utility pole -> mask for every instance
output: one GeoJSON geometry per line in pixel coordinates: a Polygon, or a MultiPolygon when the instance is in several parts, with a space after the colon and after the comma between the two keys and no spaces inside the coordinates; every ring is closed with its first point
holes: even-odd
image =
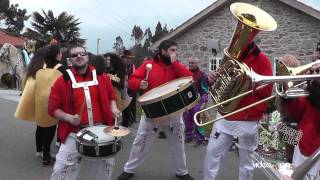
{"type": "Polygon", "coordinates": [[[97,38],[97,55],[99,55],[99,41],[102,39],[98,38],[97,38]]]}

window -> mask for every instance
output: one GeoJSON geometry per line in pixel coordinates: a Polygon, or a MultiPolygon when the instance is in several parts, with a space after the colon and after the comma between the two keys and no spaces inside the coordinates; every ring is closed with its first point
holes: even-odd
{"type": "Polygon", "coordinates": [[[222,57],[218,57],[215,56],[211,57],[209,59],[209,71],[215,71],[219,68],[220,62],[222,59],[222,57]]]}
{"type": "Polygon", "coordinates": [[[277,71],[276,67],[277,61],[278,63],[281,59],[281,57],[274,57],[272,64],[273,75],[275,76],[276,74],[276,69],[277,71]]]}

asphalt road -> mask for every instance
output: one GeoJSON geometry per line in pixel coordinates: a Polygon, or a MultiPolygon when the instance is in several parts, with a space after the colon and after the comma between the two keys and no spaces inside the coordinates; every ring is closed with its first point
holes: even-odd
{"type": "MultiPolygon", "coordinates": [[[[35,156],[35,140],[34,136],[36,127],[34,123],[18,120],[13,117],[17,103],[18,97],[15,96],[19,93],[4,94],[0,91],[0,176],[0,180],[42,180],[49,179],[52,170],[52,166],[48,167],[42,167],[42,163],[41,158],[35,156]]],[[[158,139],[154,146],[152,151],[143,165],[137,169],[136,177],[131,180],[177,180],[175,177],[174,168],[169,157],[166,140],[158,139]]],[[[186,144],[186,150],[187,160],[190,174],[197,180],[203,179],[202,170],[202,166],[205,153],[205,147],[195,147],[191,144],[186,144]]],[[[136,123],[132,129],[131,127],[131,133],[123,139],[123,149],[116,155],[116,164],[113,173],[113,180],[122,172],[123,166],[128,158],[130,148],[136,132],[137,125],[136,123]]],[[[232,153],[229,152],[221,168],[221,172],[218,179],[225,180],[233,180],[238,179],[238,157],[232,153]]],[[[254,179],[264,180],[268,179],[259,168],[254,171],[254,179]]],[[[83,165],[78,179],[82,180],[93,179],[90,176],[89,178],[83,165]]],[[[57,149],[53,142],[52,147],[52,153],[56,153],[57,149]]]]}

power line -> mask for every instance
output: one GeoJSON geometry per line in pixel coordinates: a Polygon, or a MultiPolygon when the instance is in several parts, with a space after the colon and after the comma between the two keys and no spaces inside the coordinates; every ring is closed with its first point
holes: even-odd
{"type": "MultiPolygon", "coordinates": [[[[120,15],[116,13],[112,10],[106,6],[103,6],[105,8],[113,14],[109,14],[113,16],[114,16],[124,23],[125,24],[129,26],[131,29],[133,26],[134,25],[130,23],[132,22],[127,21],[126,19],[121,17],[120,15]]],[[[103,5],[103,3],[101,4],[103,5]]]]}
{"type": "MultiPolygon", "coordinates": [[[[111,27],[110,24],[112,23],[108,24],[110,23],[104,23],[106,22],[105,21],[108,22],[108,21],[110,22],[110,19],[109,19],[102,15],[97,13],[97,11],[92,11],[93,13],[92,15],[98,19],[101,19],[106,20],[104,21],[101,21],[101,23],[107,25],[107,27],[111,27]]],[[[129,29],[124,28],[121,26],[111,26],[114,28],[116,28],[123,33],[128,34],[126,33],[130,33],[131,32],[127,30],[129,29]]],[[[90,3],[90,4],[88,3],[86,4],[91,6],[94,5],[90,3]]],[[[87,2],[85,1],[78,1],[81,2],[87,2]]]]}
{"type": "Polygon", "coordinates": [[[114,13],[109,13],[112,12],[110,9],[106,8],[108,10],[106,11],[107,10],[103,9],[101,5],[95,4],[91,4],[94,6],[102,12],[106,13],[114,18],[115,19],[120,21],[117,21],[126,27],[123,27],[127,29],[128,27],[130,34],[131,34],[130,28],[131,30],[132,26],[131,28],[131,24],[128,23],[121,18],[121,17],[114,13]]]}

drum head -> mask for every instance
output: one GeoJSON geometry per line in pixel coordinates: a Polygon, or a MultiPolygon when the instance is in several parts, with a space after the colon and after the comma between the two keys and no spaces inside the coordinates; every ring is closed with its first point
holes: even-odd
{"type": "Polygon", "coordinates": [[[150,90],[139,97],[138,102],[143,105],[143,104],[148,103],[155,102],[162,98],[162,99],[170,96],[174,94],[176,94],[177,91],[181,91],[188,87],[188,85],[192,84],[193,82],[192,77],[185,77],[170,81],[157,87],[150,90]]]}
{"type": "Polygon", "coordinates": [[[106,142],[110,142],[115,140],[115,137],[113,136],[109,133],[105,133],[104,130],[107,126],[103,125],[98,125],[100,126],[93,126],[85,128],[80,131],[80,133],[85,130],[89,130],[90,131],[96,135],[98,136],[98,142],[101,143],[106,142]]]}

